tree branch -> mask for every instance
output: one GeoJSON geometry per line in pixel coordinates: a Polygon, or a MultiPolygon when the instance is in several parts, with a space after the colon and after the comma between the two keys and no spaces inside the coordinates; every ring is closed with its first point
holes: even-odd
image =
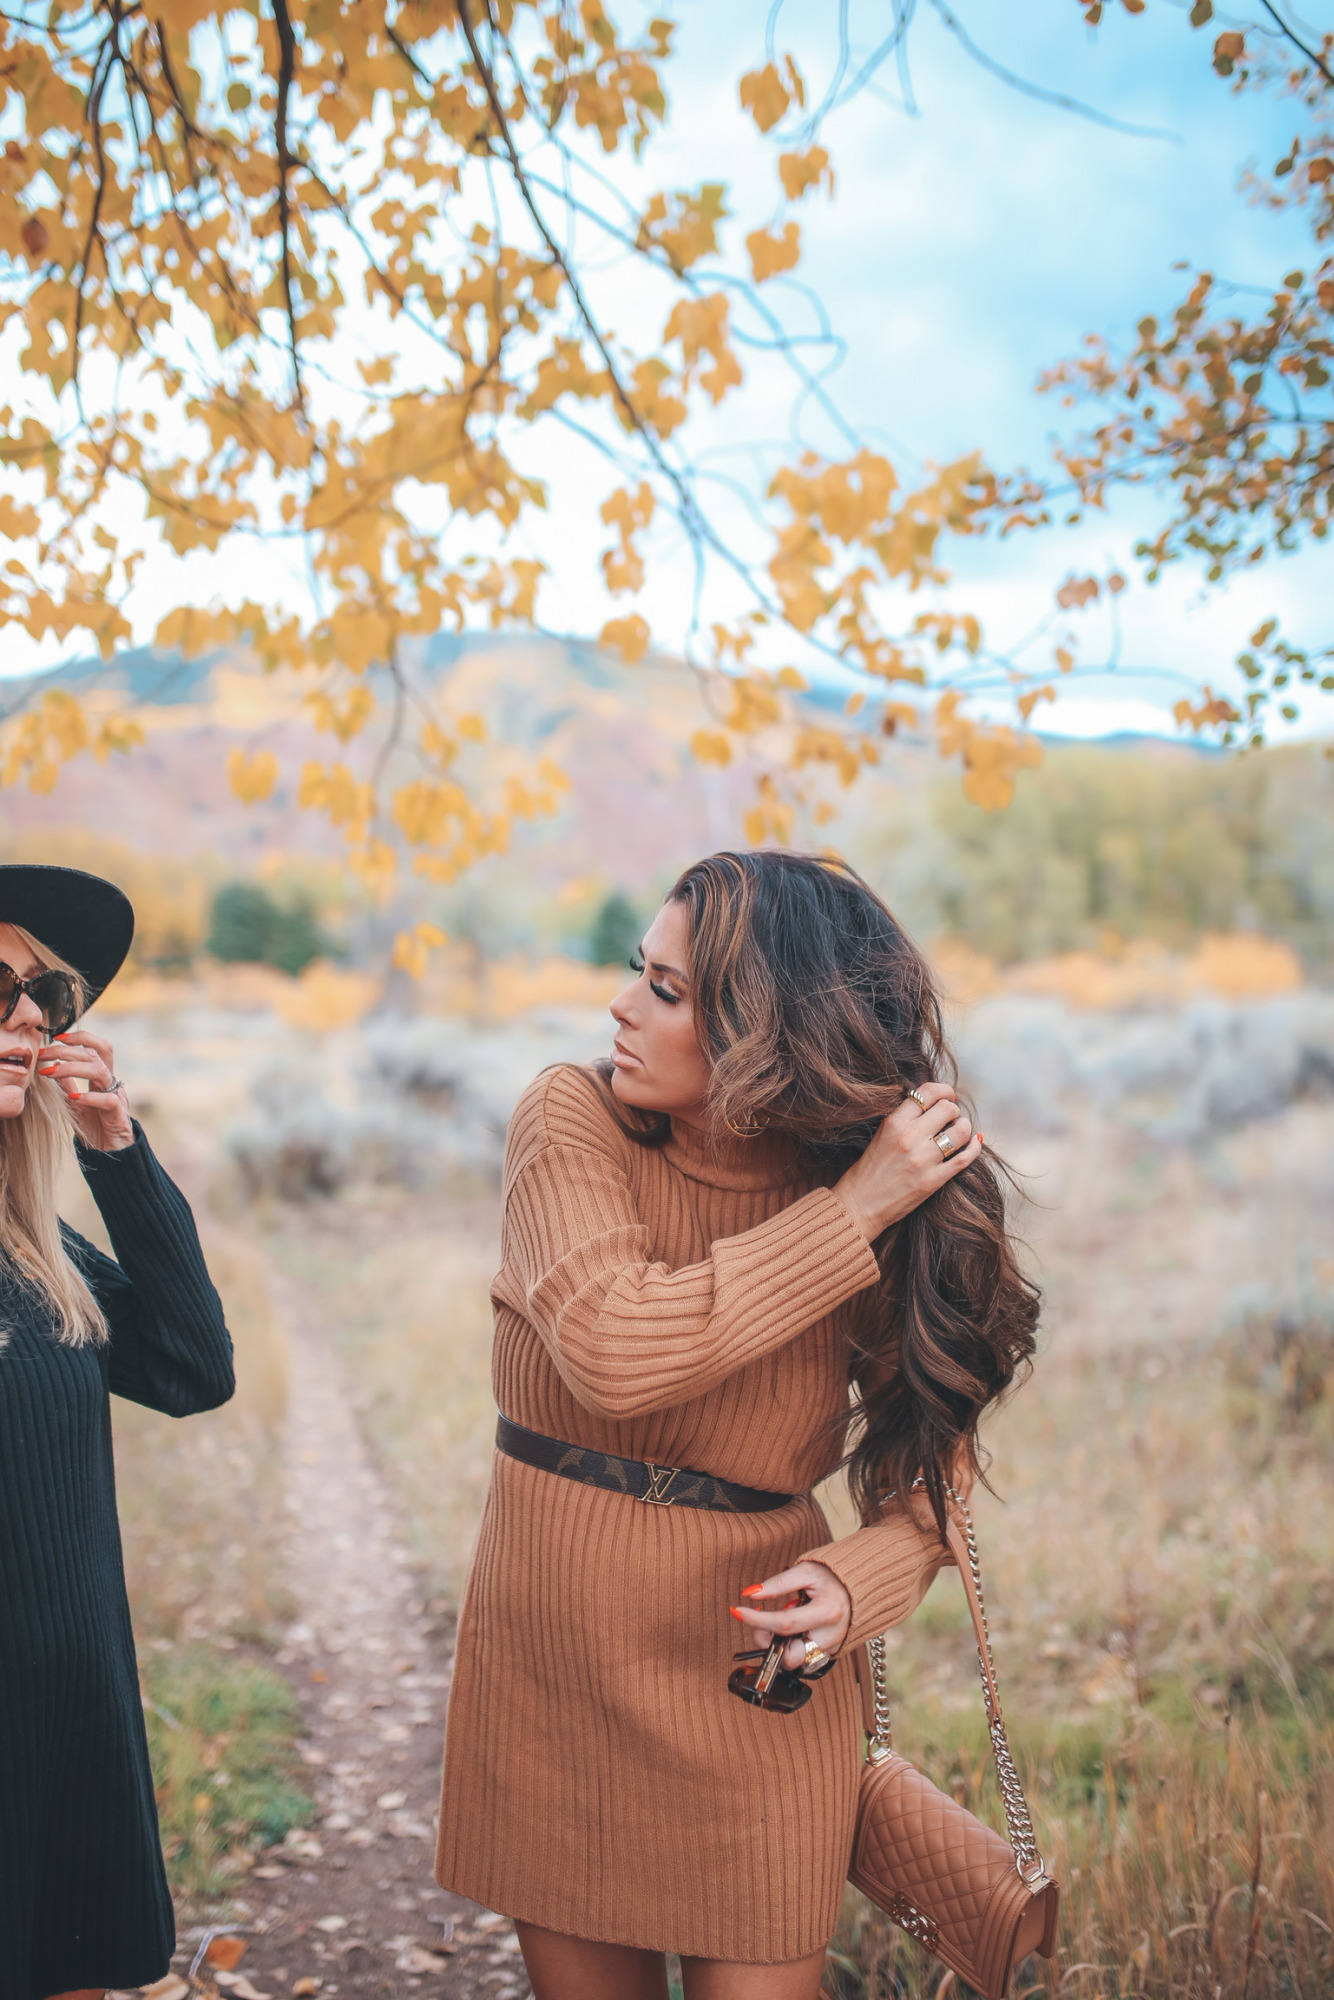
{"type": "Polygon", "coordinates": [[[1324,78],[1327,85],[1334,87],[1334,76],[1324,59],[1301,40],[1295,30],[1284,20],[1270,0],[1261,0],[1264,7],[1283,35],[1318,71],[1324,78]]]}
{"type": "Polygon", "coordinates": [[[296,71],[296,40],[286,0],[273,0],[274,17],[279,43],[280,57],[275,124],[275,137],[279,178],[278,196],[281,245],[281,271],[296,403],[304,417],[305,401],[301,372],[293,288],[290,234],[291,218],[289,174],[294,161],[289,148],[287,122],[289,97],[296,71]]]}

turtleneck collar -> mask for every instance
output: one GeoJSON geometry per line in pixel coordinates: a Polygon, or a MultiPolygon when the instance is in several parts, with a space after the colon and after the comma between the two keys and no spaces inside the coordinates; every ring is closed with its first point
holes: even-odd
{"type": "Polygon", "coordinates": [[[802,1178],[800,1150],[795,1140],[782,1133],[762,1132],[750,1138],[738,1138],[725,1131],[717,1140],[703,1130],[673,1121],[670,1138],[663,1149],[666,1158],[682,1175],[706,1185],[737,1190],[786,1187],[802,1178]]]}

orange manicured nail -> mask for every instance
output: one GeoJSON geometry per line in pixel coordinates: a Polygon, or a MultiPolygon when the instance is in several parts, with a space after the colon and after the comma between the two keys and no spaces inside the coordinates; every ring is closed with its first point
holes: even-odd
{"type": "Polygon", "coordinates": [[[732,1616],[740,1622],[745,1622],[743,1611],[735,1607],[729,1607],[732,1616]]]}
{"type": "Polygon", "coordinates": [[[764,1585],[757,1584],[752,1586],[745,1587],[741,1593],[743,1596],[750,1597],[764,1594],[764,1585]]]}

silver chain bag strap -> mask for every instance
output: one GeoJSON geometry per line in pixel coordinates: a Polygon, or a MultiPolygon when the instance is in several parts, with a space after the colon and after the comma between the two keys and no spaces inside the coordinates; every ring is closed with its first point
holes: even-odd
{"type": "Polygon", "coordinates": [[[869,1640],[870,1711],[866,1716],[867,1760],[863,1770],[850,1879],[873,1902],[989,2000],[1005,2000],[1014,1968],[1032,1950],[1052,1956],[1060,1890],[1045,1868],[1004,1726],[983,1599],[980,1563],[972,1517],[960,1495],[949,1492],[963,1525],[951,1515],[946,1537],[961,1574],[973,1624],[989,1734],[1009,1837],[1008,1842],[934,1785],[893,1749],[882,1636],[869,1640]]]}

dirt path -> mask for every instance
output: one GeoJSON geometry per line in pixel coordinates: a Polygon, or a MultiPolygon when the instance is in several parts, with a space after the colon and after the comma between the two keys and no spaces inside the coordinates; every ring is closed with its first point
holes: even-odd
{"type": "Polygon", "coordinates": [[[290,1584],[299,1610],[278,1661],[302,1693],[308,1724],[302,1751],[317,1799],[319,1820],[256,1868],[245,1897],[252,1936],[240,1973],[245,1984],[277,2000],[292,1993],[462,2000],[519,2000],[530,1991],[510,1923],[438,1889],[431,1868],[449,1654],[429,1626],[401,1545],[389,1496],[367,1452],[335,1357],[298,1287],[274,1271],[273,1300],[289,1331],[292,1370],[287,1432],[290,1584]]]}

